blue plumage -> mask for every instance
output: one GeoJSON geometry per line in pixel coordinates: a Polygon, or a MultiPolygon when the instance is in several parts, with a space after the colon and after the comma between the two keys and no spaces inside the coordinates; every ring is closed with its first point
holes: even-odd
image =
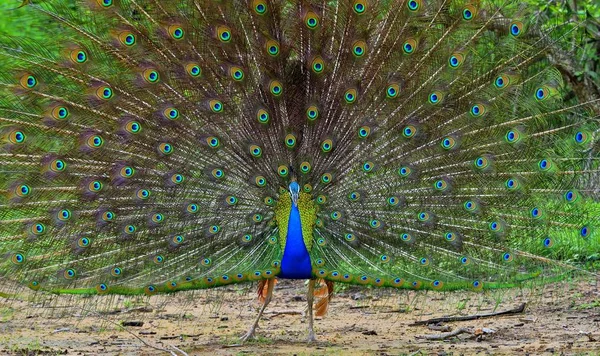
{"type": "Polygon", "coordinates": [[[303,237],[299,210],[297,205],[293,204],[290,214],[288,225],[288,229],[286,243],[281,263],[281,272],[279,275],[280,278],[298,279],[308,279],[312,278],[312,269],[310,256],[304,242],[303,237]]]}

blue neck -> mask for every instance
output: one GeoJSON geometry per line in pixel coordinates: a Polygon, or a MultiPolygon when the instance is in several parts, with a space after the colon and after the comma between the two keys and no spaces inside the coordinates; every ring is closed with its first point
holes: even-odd
{"type": "Polygon", "coordinates": [[[300,216],[298,208],[292,204],[292,208],[290,212],[287,235],[286,239],[286,243],[281,264],[281,271],[279,275],[280,278],[297,279],[310,279],[312,276],[312,267],[309,253],[308,252],[303,239],[300,216]]]}

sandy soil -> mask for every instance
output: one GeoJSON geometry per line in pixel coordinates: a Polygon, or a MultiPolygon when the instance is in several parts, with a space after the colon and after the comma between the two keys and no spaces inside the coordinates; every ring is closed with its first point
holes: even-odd
{"type": "MultiPolygon", "coordinates": [[[[139,355],[170,354],[151,347],[169,350],[182,355],[175,347],[191,355],[211,354],[224,355],[292,355],[351,354],[355,355],[536,354],[600,354],[600,296],[596,283],[582,280],[537,287],[481,293],[463,292],[433,293],[356,288],[341,288],[331,302],[328,315],[315,321],[318,343],[306,344],[306,323],[303,314],[306,305],[305,286],[302,281],[282,281],[276,285],[274,298],[260,324],[256,340],[240,346],[239,337],[247,330],[259,307],[253,286],[231,287],[222,290],[180,294],[168,300],[163,297],[115,299],[108,313],[88,313],[79,308],[63,307],[56,301],[43,307],[23,302],[0,300],[0,354],[139,355]],[[481,335],[462,334],[445,340],[431,341],[418,338],[423,335],[442,333],[424,326],[408,326],[413,322],[441,316],[471,315],[511,309],[524,302],[528,303],[524,313],[476,320],[446,323],[453,331],[458,328],[493,329],[492,333],[481,335]],[[121,326],[121,322],[134,322],[142,326],[121,326]]],[[[91,299],[82,305],[87,311],[97,300],[91,299]]]]}

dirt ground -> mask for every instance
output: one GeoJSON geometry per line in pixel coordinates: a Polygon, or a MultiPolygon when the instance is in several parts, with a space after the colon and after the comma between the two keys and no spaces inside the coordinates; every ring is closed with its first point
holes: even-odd
{"type": "Polygon", "coordinates": [[[220,355],[379,355],[546,354],[577,355],[600,354],[600,294],[595,281],[580,280],[543,286],[480,293],[466,292],[439,293],[357,288],[341,288],[331,301],[328,314],[314,323],[318,342],[311,344],[305,342],[307,324],[303,315],[306,306],[305,285],[302,281],[280,281],[275,288],[274,298],[257,330],[257,339],[241,345],[238,338],[246,332],[259,306],[253,286],[231,287],[214,291],[178,294],[169,298],[118,298],[113,301],[109,312],[87,312],[95,302],[106,303],[92,298],[80,307],[64,307],[56,300],[46,305],[0,300],[0,354],[137,355],[186,354],[193,355],[213,354],[220,355]],[[481,314],[513,309],[525,302],[527,306],[523,313],[442,324],[448,329],[468,328],[476,334],[465,333],[443,340],[426,340],[418,336],[441,334],[445,330],[434,330],[426,326],[409,326],[413,322],[437,317],[481,314]]]}

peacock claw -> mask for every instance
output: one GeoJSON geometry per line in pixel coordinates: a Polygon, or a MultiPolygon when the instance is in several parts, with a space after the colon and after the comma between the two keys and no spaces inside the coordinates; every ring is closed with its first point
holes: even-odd
{"type": "Polygon", "coordinates": [[[243,343],[249,340],[250,339],[255,339],[256,337],[254,331],[255,330],[252,330],[248,332],[240,338],[240,342],[243,343]]]}
{"type": "Polygon", "coordinates": [[[307,341],[310,345],[310,343],[315,343],[317,340],[314,334],[315,333],[309,333],[307,340],[307,341]]]}

